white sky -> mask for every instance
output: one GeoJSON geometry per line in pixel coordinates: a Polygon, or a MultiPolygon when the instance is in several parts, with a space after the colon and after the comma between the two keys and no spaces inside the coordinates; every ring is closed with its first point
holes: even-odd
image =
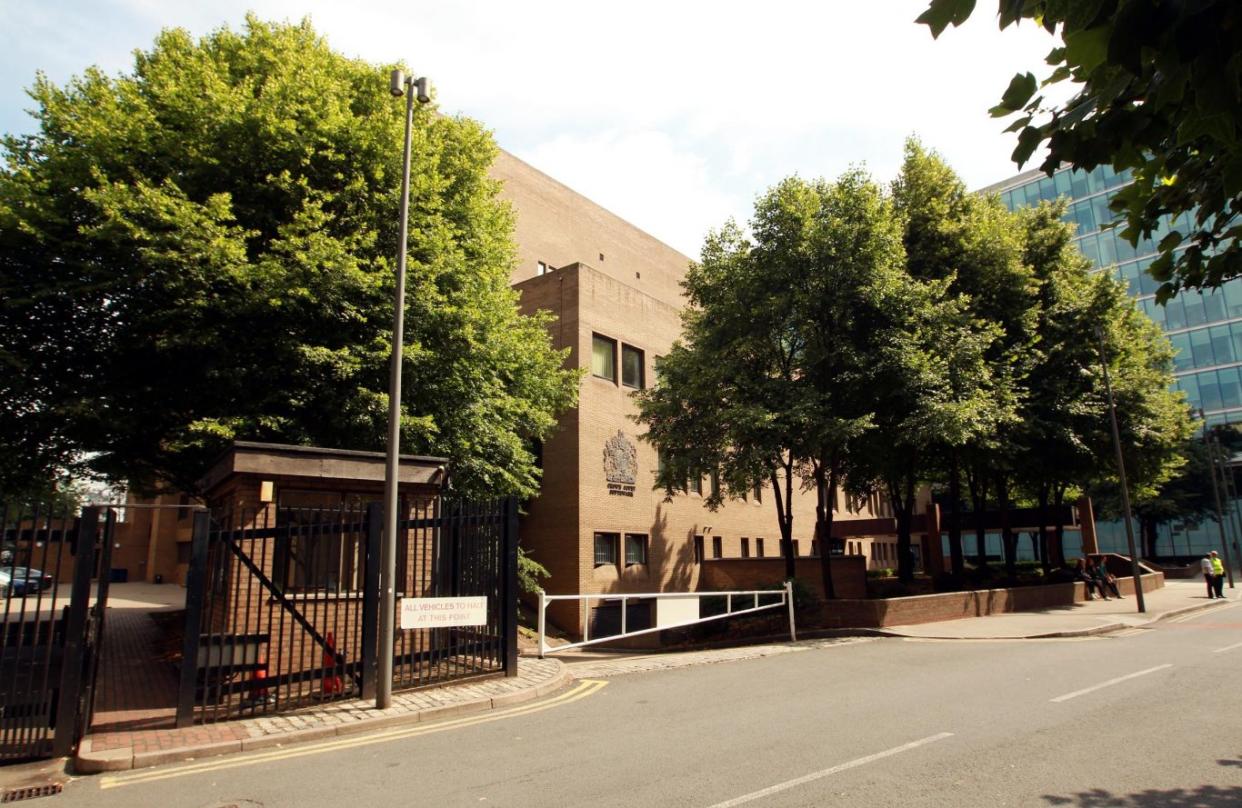
{"type": "Polygon", "coordinates": [[[1017,70],[1040,70],[1053,39],[1030,25],[1000,33],[995,22],[995,3],[983,0],[970,23],[935,40],[914,22],[927,0],[646,2],[534,2],[404,2],[288,0],[218,0],[209,4],[178,0],[0,0],[0,132],[26,132],[32,127],[25,92],[39,69],[59,84],[91,64],[113,73],[129,70],[134,49],[147,49],[161,27],[181,27],[200,35],[224,24],[238,28],[248,8],[263,18],[297,20],[306,15],[338,51],[379,63],[404,59],[434,80],[442,110],[474,116],[495,131],[499,145],[693,257],[706,231],[731,217],[746,221],[756,195],[788,174],[834,177],[852,164],[865,164],[880,181],[890,181],[900,161],[902,141],[912,132],[945,156],[973,189],[1018,173],[1008,158],[1015,141],[988,112],[1017,70]]]}

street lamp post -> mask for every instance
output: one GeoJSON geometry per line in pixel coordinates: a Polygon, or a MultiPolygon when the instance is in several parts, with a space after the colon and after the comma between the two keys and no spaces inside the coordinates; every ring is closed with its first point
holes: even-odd
{"type": "Polygon", "coordinates": [[[1210,469],[1217,518],[1220,534],[1225,567],[1230,589],[1234,588],[1232,565],[1224,511],[1222,507],[1221,490],[1221,483],[1224,479],[1223,470],[1219,483],[1217,475],[1217,463],[1218,457],[1216,444],[1209,434],[1206,421],[1204,419],[1204,441],[1209,453],[1210,469]]]}
{"type": "Polygon", "coordinates": [[[398,258],[395,286],[392,349],[390,363],[388,430],[386,453],[384,502],[385,521],[381,547],[379,633],[376,699],[376,707],[382,710],[391,706],[395,607],[396,540],[398,520],[398,494],[402,384],[402,365],[410,171],[411,155],[411,136],[415,101],[426,103],[430,102],[428,78],[406,77],[403,70],[392,70],[390,78],[390,92],[395,97],[406,96],[406,118],[405,122],[398,258]]]}
{"type": "Polygon", "coordinates": [[[1145,602],[1133,531],[1132,518],[1119,431],[1107,362],[1103,330],[1098,325],[1095,330],[1099,346],[1103,378],[1107,395],[1113,440],[1116,452],[1123,515],[1131,560],[1131,569],[1139,613],[1145,613],[1145,602]]]}

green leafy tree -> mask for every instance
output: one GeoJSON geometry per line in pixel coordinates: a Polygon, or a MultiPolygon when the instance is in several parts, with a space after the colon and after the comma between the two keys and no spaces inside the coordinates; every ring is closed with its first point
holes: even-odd
{"type": "MultiPolygon", "coordinates": [[[[798,374],[803,350],[794,291],[766,272],[782,272],[783,266],[759,262],[755,247],[732,221],[707,237],[698,263],[691,266],[683,283],[689,304],[682,314],[683,336],[660,360],[660,384],[636,394],[640,422],[648,428],[643,438],[659,448],[662,460],[654,483],[670,496],[686,490],[688,478],[711,471],[719,482],[706,499],[708,507],[718,508],[726,497],[745,497],[757,482],[770,481],[778,519],[786,578],[794,579],[796,568],[792,545],[794,487],[799,484],[799,463],[805,455],[804,438],[811,426],[810,388],[798,374]]],[[[774,216],[781,207],[776,190],[756,206],[774,216]]],[[[755,230],[761,240],[766,230],[757,211],[755,230]]]]}
{"type": "Polygon", "coordinates": [[[1139,524],[1143,556],[1154,559],[1158,554],[1157,547],[1160,526],[1172,522],[1177,522],[1196,527],[1209,517],[1215,520],[1215,505],[1212,492],[1211,466],[1207,447],[1196,437],[1183,442],[1178,450],[1183,462],[1176,474],[1166,481],[1150,496],[1134,504],[1133,513],[1139,524]]]}
{"type": "MultiPolygon", "coordinates": [[[[1162,283],[1157,298],[1165,301],[1181,289],[1213,287],[1242,274],[1242,219],[1242,143],[1238,128],[1242,97],[1242,6],[1232,0],[1173,2],[1166,0],[998,0],[1000,28],[1030,19],[1061,40],[1046,57],[1050,70],[1042,80],[1030,72],[1014,76],[993,114],[998,117],[1017,115],[1008,130],[1019,133],[1013,160],[1023,165],[1043,143],[1048,150],[1041,167],[1050,174],[1064,163],[1086,171],[1103,164],[1132,172],[1134,183],[1118,192],[1110,207],[1126,216],[1123,235],[1136,245],[1140,238],[1158,237],[1160,255],[1148,271],[1162,283]],[[1048,103],[1045,92],[1069,81],[1077,92],[1062,104],[1048,103]]],[[[975,0],[933,0],[919,19],[937,37],[950,25],[961,25],[975,9],[975,0]]]]}
{"type": "MultiPolygon", "coordinates": [[[[0,204],[0,398],[16,403],[0,417],[1,485],[15,485],[80,457],[99,472],[143,486],[193,488],[205,464],[227,441],[239,438],[370,449],[383,446],[404,110],[387,92],[387,69],[333,53],[308,24],[268,24],[249,16],[243,30],[220,29],[197,41],[181,30],[164,31],[126,74],[110,76],[91,68],[61,88],[41,76],[31,90],[38,131],[3,139],[0,204]]],[[[466,493],[531,494],[538,484],[530,443],[546,435],[576,394],[576,378],[552,348],[541,318],[520,316],[507,280],[514,257],[512,215],[485,172],[497,149],[488,133],[472,120],[441,116],[428,105],[414,116],[402,449],[450,456],[455,484],[466,493]]]]}
{"type": "MultiPolygon", "coordinates": [[[[1022,262],[1020,231],[1014,225],[1014,217],[995,199],[970,193],[955,172],[936,154],[925,150],[916,139],[908,139],[901,171],[892,188],[896,206],[903,219],[908,271],[917,279],[947,281],[950,293],[962,296],[970,314],[977,322],[994,324],[998,331],[984,353],[984,364],[969,367],[986,375],[972,376],[966,367],[953,365],[955,397],[971,397],[973,388],[985,386],[990,396],[973,411],[976,420],[958,432],[944,434],[935,451],[941,462],[936,476],[947,485],[947,522],[952,570],[960,577],[965,563],[960,527],[961,479],[965,470],[977,515],[984,509],[989,477],[1001,469],[1011,447],[1007,439],[1023,378],[1028,370],[1033,327],[1033,282],[1030,269],[1022,262]]],[[[986,556],[982,536],[982,521],[979,517],[978,558],[982,565],[986,556]]]]}

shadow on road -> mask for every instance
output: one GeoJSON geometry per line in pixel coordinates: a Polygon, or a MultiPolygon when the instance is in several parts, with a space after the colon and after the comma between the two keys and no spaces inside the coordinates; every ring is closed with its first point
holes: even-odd
{"type": "MultiPolygon", "coordinates": [[[[1225,786],[1203,785],[1196,788],[1182,788],[1166,790],[1146,790],[1129,794],[1115,794],[1102,789],[1094,789],[1067,796],[1042,795],[1047,804],[1058,806],[1078,806],[1086,808],[1211,808],[1242,805],[1242,786],[1225,786]]],[[[1242,767],[1242,759],[1223,759],[1217,761],[1218,765],[1232,767],[1242,767]]]]}

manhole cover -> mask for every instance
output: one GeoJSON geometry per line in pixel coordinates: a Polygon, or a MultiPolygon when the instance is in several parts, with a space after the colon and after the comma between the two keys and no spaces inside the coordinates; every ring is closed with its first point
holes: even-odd
{"type": "Polygon", "coordinates": [[[64,785],[57,783],[49,784],[6,790],[0,797],[0,803],[9,803],[37,798],[57,795],[61,793],[64,785]]]}

